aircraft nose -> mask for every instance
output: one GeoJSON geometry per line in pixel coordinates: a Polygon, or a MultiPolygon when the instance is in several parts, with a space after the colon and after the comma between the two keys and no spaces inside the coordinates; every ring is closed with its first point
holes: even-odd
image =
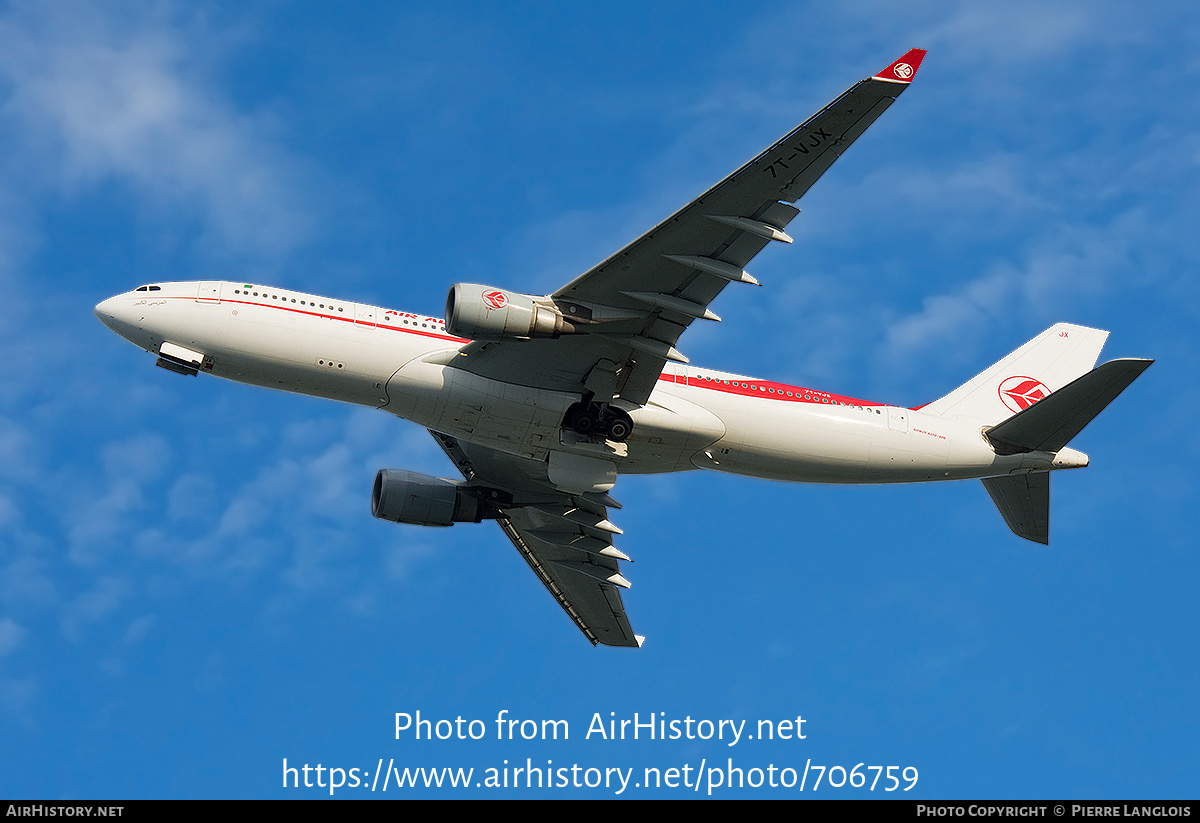
{"type": "Polygon", "coordinates": [[[135,337],[140,329],[139,310],[134,304],[133,295],[127,293],[108,298],[96,305],[94,310],[98,319],[112,331],[125,338],[136,342],[135,337]]]}
{"type": "Polygon", "coordinates": [[[111,329],[114,329],[116,310],[118,299],[117,297],[110,297],[95,306],[95,313],[99,320],[111,329]]]}

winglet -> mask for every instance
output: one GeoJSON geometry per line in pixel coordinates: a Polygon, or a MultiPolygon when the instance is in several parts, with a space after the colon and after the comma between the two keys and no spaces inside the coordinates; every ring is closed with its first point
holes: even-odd
{"type": "Polygon", "coordinates": [[[914,48],[873,77],[875,79],[898,83],[907,84],[911,82],[927,52],[926,50],[914,48]]]}

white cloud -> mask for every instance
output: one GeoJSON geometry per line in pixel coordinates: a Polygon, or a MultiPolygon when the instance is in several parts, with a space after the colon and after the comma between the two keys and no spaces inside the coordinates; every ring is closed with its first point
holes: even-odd
{"type": "Polygon", "coordinates": [[[45,606],[58,602],[58,587],[54,581],[51,566],[46,560],[40,558],[25,556],[15,558],[0,571],[0,598],[8,607],[45,606]]]}
{"type": "Polygon", "coordinates": [[[152,614],[146,614],[136,618],[130,622],[123,637],[123,643],[127,646],[135,646],[141,644],[153,628],[157,620],[156,616],[152,614]]]}
{"type": "Polygon", "coordinates": [[[77,596],[68,606],[62,618],[62,630],[69,640],[77,641],[81,640],[86,627],[107,617],[117,610],[123,601],[127,600],[132,594],[132,586],[125,577],[110,575],[96,580],[90,589],[77,596]]]}
{"type": "Polygon", "coordinates": [[[33,677],[14,678],[8,677],[0,677],[0,708],[26,727],[34,726],[33,704],[38,693],[37,680],[33,677]]]}
{"type": "Polygon", "coordinates": [[[0,618],[0,657],[4,657],[15,650],[27,633],[23,627],[10,618],[0,618]]]}
{"type": "Polygon", "coordinates": [[[0,494],[0,529],[8,530],[10,533],[15,530],[20,519],[20,512],[15,502],[8,496],[0,494]]]}
{"type": "Polygon", "coordinates": [[[171,521],[204,521],[210,518],[219,496],[215,481],[210,477],[194,473],[185,473],[174,481],[167,496],[168,513],[171,521]]]}
{"type": "Polygon", "coordinates": [[[0,17],[0,82],[9,87],[3,113],[8,128],[22,141],[21,167],[57,177],[52,182],[74,193],[113,179],[132,188],[152,206],[177,208],[198,214],[213,241],[233,252],[276,255],[298,246],[314,229],[299,179],[298,163],[274,137],[269,116],[245,113],[230,104],[203,75],[194,42],[182,37],[168,14],[146,12],[140,6],[120,7],[68,4],[17,4],[0,17]]]}
{"type": "Polygon", "coordinates": [[[927,362],[930,357],[938,356],[943,364],[953,364],[972,358],[980,342],[999,329],[1042,327],[1061,321],[1088,323],[1096,307],[1111,301],[1114,294],[1143,289],[1171,272],[1166,266],[1158,270],[1147,267],[1143,258],[1147,248],[1153,249],[1163,228],[1137,210],[1115,215],[1104,225],[1082,218],[1058,219],[1051,230],[1038,227],[1031,239],[1008,259],[993,262],[981,273],[949,288],[923,297],[919,310],[893,317],[884,330],[876,356],[891,370],[905,363],[927,362]]]}
{"type": "Polygon", "coordinates": [[[20,480],[28,479],[34,471],[40,454],[35,437],[31,434],[29,427],[20,422],[4,416],[0,416],[0,478],[20,480]]]}
{"type": "Polygon", "coordinates": [[[145,489],[164,471],[170,457],[170,450],[164,438],[158,435],[145,434],[133,436],[102,448],[103,478],[98,482],[82,483],[74,476],[61,495],[66,507],[61,516],[67,525],[70,545],[69,556],[76,563],[87,566],[96,566],[100,561],[104,550],[113,548],[113,541],[125,535],[132,515],[147,507],[150,501],[145,489]]]}
{"type": "MultiPolygon", "coordinates": [[[[1094,32],[1098,23],[1105,15],[1090,4],[1086,6],[1065,6],[1032,2],[1006,4],[1002,7],[973,3],[961,3],[945,19],[929,28],[927,34],[931,45],[957,49],[960,56],[978,60],[991,61],[1000,70],[1008,70],[1016,58],[1037,58],[1069,48],[1094,32]]],[[[941,12],[946,8],[941,3],[935,4],[941,12]]]]}
{"type": "Polygon", "coordinates": [[[160,475],[170,461],[171,449],[165,438],[156,434],[144,434],[130,437],[103,447],[102,456],[106,474],[113,480],[127,479],[136,480],[150,480],[160,475]]]}

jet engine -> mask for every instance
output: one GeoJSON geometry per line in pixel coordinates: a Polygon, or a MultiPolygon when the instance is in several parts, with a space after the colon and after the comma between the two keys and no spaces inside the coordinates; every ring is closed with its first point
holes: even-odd
{"type": "Polygon", "coordinates": [[[377,475],[374,484],[371,503],[372,513],[375,517],[395,522],[428,526],[449,526],[456,522],[479,522],[486,517],[495,517],[489,506],[480,502],[474,495],[464,491],[462,483],[431,477],[405,470],[380,470],[377,475]]]}
{"type": "Polygon", "coordinates": [[[446,329],[450,334],[474,340],[490,340],[544,338],[556,338],[565,333],[573,333],[576,329],[570,320],[548,300],[541,301],[531,296],[483,285],[462,283],[453,285],[448,295],[446,313],[446,329]]]}

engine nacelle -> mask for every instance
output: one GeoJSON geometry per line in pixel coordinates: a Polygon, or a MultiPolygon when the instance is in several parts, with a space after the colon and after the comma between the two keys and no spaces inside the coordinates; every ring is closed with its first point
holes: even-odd
{"type": "Polygon", "coordinates": [[[479,522],[483,519],[486,507],[475,497],[462,491],[461,483],[427,476],[406,470],[380,470],[375,478],[370,509],[375,517],[395,522],[428,526],[449,526],[456,522],[479,522]]]}
{"type": "Polygon", "coordinates": [[[574,327],[553,304],[546,305],[527,295],[478,284],[455,284],[449,292],[446,311],[446,329],[450,334],[475,340],[527,339],[532,338],[552,338],[575,331],[574,327]]]}

